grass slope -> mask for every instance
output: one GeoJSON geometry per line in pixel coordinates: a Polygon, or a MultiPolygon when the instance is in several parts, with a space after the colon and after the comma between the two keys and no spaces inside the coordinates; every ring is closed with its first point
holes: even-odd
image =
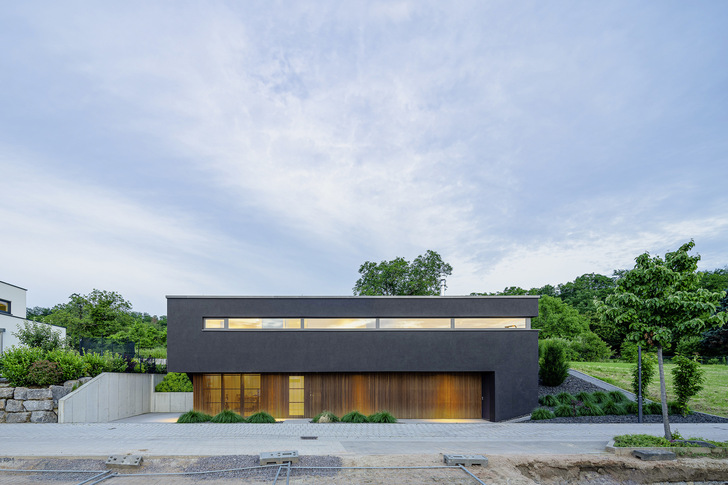
{"type": "MultiPolygon", "coordinates": [[[[728,417],[728,366],[722,365],[703,365],[702,368],[705,372],[705,378],[704,389],[690,401],[689,406],[694,410],[725,417],[728,417]]],[[[571,368],[580,371],[626,390],[631,390],[631,369],[634,365],[621,362],[570,362],[571,368]]],[[[672,374],[673,364],[665,364],[665,373],[668,401],[672,401],[676,399],[673,389],[673,381],[672,374]]],[[[655,377],[646,394],[650,400],[659,401],[659,376],[655,365],[655,377]]]]}

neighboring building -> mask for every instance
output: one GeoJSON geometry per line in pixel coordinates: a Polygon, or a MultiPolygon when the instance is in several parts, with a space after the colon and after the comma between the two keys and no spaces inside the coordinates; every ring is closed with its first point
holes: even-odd
{"type": "MultiPolygon", "coordinates": [[[[26,319],[26,289],[7,283],[0,281],[0,355],[6,349],[20,344],[17,338],[12,333],[16,333],[26,319]]],[[[65,339],[65,328],[52,326],[53,330],[60,332],[62,339],[65,339]]]]}
{"type": "Polygon", "coordinates": [[[480,297],[246,297],[168,296],[168,371],[189,373],[194,387],[194,409],[212,414],[228,408],[246,416],[262,409],[279,418],[312,417],[325,409],[340,415],[356,409],[366,414],[386,409],[399,418],[479,418],[498,421],[530,413],[537,404],[538,366],[538,331],[530,329],[530,319],[538,315],[538,296],[480,297]]]}

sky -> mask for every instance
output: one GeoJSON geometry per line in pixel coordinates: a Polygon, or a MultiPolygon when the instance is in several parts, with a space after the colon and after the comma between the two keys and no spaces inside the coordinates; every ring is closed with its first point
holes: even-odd
{"type": "Polygon", "coordinates": [[[432,248],[453,266],[447,296],[568,282],[583,274],[631,267],[642,252],[661,255],[694,238],[702,270],[728,265],[728,162],[728,1],[480,1],[436,2],[418,1],[326,2],[229,1],[6,2],[0,12],[0,280],[28,289],[27,305],[49,307],[96,288],[120,292],[138,311],[166,315],[166,295],[351,295],[362,262],[414,258],[432,248]]]}

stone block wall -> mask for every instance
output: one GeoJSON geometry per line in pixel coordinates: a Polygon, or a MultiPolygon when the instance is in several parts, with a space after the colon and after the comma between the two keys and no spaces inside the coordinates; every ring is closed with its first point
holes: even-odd
{"type": "Polygon", "coordinates": [[[53,423],[58,422],[58,400],[71,392],[75,386],[83,384],[83,379],[78,381],[68,381],[62,386],[51,386],[47,388],[35,388],[11,387],[6,384],[0,385],[0,423],[53,423]]]}

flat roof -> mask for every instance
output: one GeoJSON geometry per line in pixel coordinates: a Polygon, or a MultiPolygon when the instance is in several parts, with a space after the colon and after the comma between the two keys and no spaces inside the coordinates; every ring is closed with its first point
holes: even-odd
{"type": "Polygon", "coordinates": [[[352,296],[286,296],[281,295],[277,296],[221,295],[167,295],[166,299],[284,299],[381,299],[403,298],[438,299],[454,299],[458,298],[473,299],[486,299],[490,298],[495,299],[509,298],[538,299],[541,295],[447,295],[443,296],[407,295],[389,295],[385,296],[379,295],[375,296],[365,295],[360,296],[356,295],[352,296]]]}
{"type": "Polygon", "coordinates": [[[10,286],[26,291],[29,291],[25,288],[23,288],[19,286],[5,282],[6,281],[0,281],[0,283],[10,286]]]}

